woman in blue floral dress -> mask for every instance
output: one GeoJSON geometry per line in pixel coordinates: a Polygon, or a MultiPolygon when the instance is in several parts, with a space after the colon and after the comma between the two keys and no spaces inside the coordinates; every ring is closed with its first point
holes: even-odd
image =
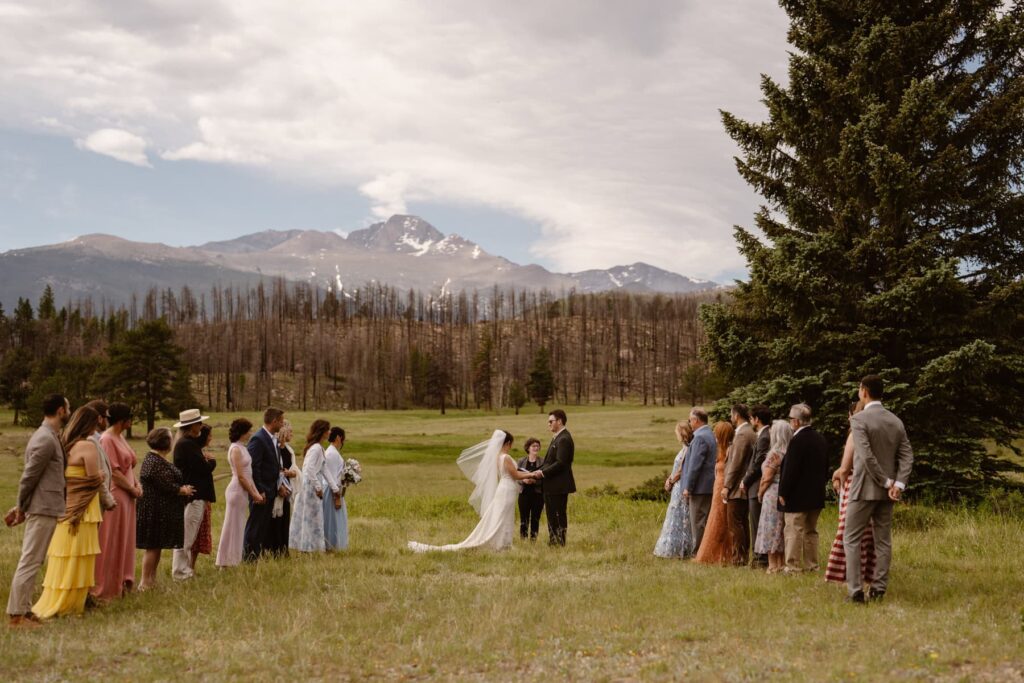
{"type": "MultiPolygon", "coordinates": [[[[294,498],[289,529],[288,544],[292,550],[307,552],[323,552],[325,548],[324,522],[322,501],[324,497],[325,487],[323,480],[323,473],[325,461],[325,452],[322,444],[331,428],[330,422],[319,419],[314,421],[310,427],[306,442],[302,472],[302,484],[294,498]]],[[[326,489],[329,497],[330,489],[326,489]]]]}
{"type": "Polygon", "coordinates": [[[783,512],[778,509],[778,492],[782,463],[794,432],[786,420],[774,420],[770,432],[770,451],[763,464],[759,493],[762,505],[758,528],[758,533],[754,546],[755,553],[768,555],[768,573],[774,573],[784,570],[784,521],[783,512]]]}
{"type": "Polygon", "coordinates": [[[689,423],[681,420],[675,427],[676,438],[683,445],[675,459],[672,471],[665,483],[665,490],[670,492],[670,499],[661,533],[654,550],[654,556],[666,558],[686,558],[692,556],[695,551],[689,517],[688,501],[682,495],[682,486],[677,485],[681,477],[683,465],[693,433],[689,423]]]}

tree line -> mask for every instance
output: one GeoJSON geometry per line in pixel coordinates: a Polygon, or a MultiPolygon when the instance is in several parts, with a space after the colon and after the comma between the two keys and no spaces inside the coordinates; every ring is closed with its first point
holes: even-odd
{"type": "Polygon", "coordinates": [[[587,294],[518,290],[465,291],[440,295],[373,285],[349,292],[324,291],[308,284],[278,279],[247,287],[215,286],[207,292],[151,290],[118,307],[82,300],[58,308],[48,286],[35,306],[21,298],[10,316],[0,307],[0,398],[12,406],[19,417],[38,402],[30,399],[58,389],[73,398],[100,394],[135,405],[151,422],[159,414],[174,414],[186,403],[217,411],[250,410],[273,404],[296,410],[350,409],[459,408],[521,408],[529,402],[573,404],[630,402],[665,405],[696,402],[725,393],[721,378],[697,357],[703,338],[697,310],[703,302],[721,299],[722,294],[667,295],[620,292],[587,294]]]}

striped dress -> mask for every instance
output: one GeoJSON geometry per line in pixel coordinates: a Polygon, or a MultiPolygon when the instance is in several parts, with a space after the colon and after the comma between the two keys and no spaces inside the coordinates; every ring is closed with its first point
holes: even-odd
{"type": "MultiPolygon", "coordinates": [[[[847,479],[840,496],[840,504],[837,533],[831,548],[825,573],[825,580],[829,582],[846,583],[846,562],[844,544],[845,520],[852,477],[847,479]]],[[[872,526],[868,523],[861,538],[861,565],[864,585],[871,585],[876,561],[872,526]]]]}

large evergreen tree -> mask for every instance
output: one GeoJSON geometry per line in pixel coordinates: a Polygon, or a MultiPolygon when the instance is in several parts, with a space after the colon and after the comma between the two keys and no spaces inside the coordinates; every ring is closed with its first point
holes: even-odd
{"type": "Polygon", "coordinates": [[[546,404],[550,402],[554,395],[555,389],[554,375],[551,366],[550,352],[544,347],[540,347],[536,352],[529,370],[527,388],[532,400],[537,403],[542,413],[546,404]]]}
{"type": "Polygon", "coordinates": [[[189,368],[183,357],[183,350],[174,343],[173,332],[163,319],[141,323],[134,329],[125,332],[108,348],[108,359],[97,373],[97,388],[108,401],[124,401],[146,416],[148,430],[153,430],[158,412],[170,417],[187,408],[196,406],[189,387],[189,368]]]}
{"type": "Polygon", "coordinates": [[[738,171],[767,201],[754,220],[761,233],[737,227],[736,238],[749,266],[750,281],[738,284],[732,301],[702,310],[708,338],[703,353],[742,387],[730,398],[770,401],[777,410],[798,399],[812,403],[836,446],[844,433],[846,409],[861,375],[877,371],[889,381],[887,403],[905,418],[916,453],[914,482],[940,496],[970,497],[1014,467],[996,449],[1013,449],[1024,428],[1024,201],[1021,179],[1024,168],[1024,4],[995,1],[781,0],[790,20],[789,85],[761,79],[768,120],[754,124],[723,112],[724,127],[741,148],[738,171]]]}

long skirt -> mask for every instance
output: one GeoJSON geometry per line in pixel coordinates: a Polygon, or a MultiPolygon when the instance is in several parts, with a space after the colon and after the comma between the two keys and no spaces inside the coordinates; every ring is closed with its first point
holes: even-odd
{"type": "MultiPolygon", "coordinates": [[[[321,552],[325,550],[324,510],[323,500],[316,496],[314,486],[307,484],[298,488],[293,507],[289,527],[288,548],[303,552],[321,552]]],[[[324,495],[324,499],[329,498],[331,494],[329,488],[324,495]]]]}
{"type": "Polygon", "coordinates": [[[136,500],[122,488],[115,486],[112,490],[113,495],[118,504],[116,508],[103,512],[103,520],[99,527],[100,554],[95,559],[95,578],[96,584],[90,591],[92,595],[103,600],[116,599],[123,595],[125,584],[133,585],[135,581],[136,539],[136,500]]]}
{"type": "Polygon", "coordinates": [[[333,496],[328,489],[324,494],[323,501],[324,532],[326,550],[345,550],[348,546],[347,509],[344,496],[341,500],[341,509],[334,509],[333,496]]]}
{"type": "MultiPolygon", "coordinates": [[[[841,493],[837,532],[831,548],[825,573],[825,580],[829,582],[846,583],[846,569],[844,539],[846,515],[851,481],[849,477],[841,493]]],[[[861,540],[861,569],[863,585],[868,585],[872,583],[876,559],[872,525],[869,523],[864,530],[861,540]]]]}

